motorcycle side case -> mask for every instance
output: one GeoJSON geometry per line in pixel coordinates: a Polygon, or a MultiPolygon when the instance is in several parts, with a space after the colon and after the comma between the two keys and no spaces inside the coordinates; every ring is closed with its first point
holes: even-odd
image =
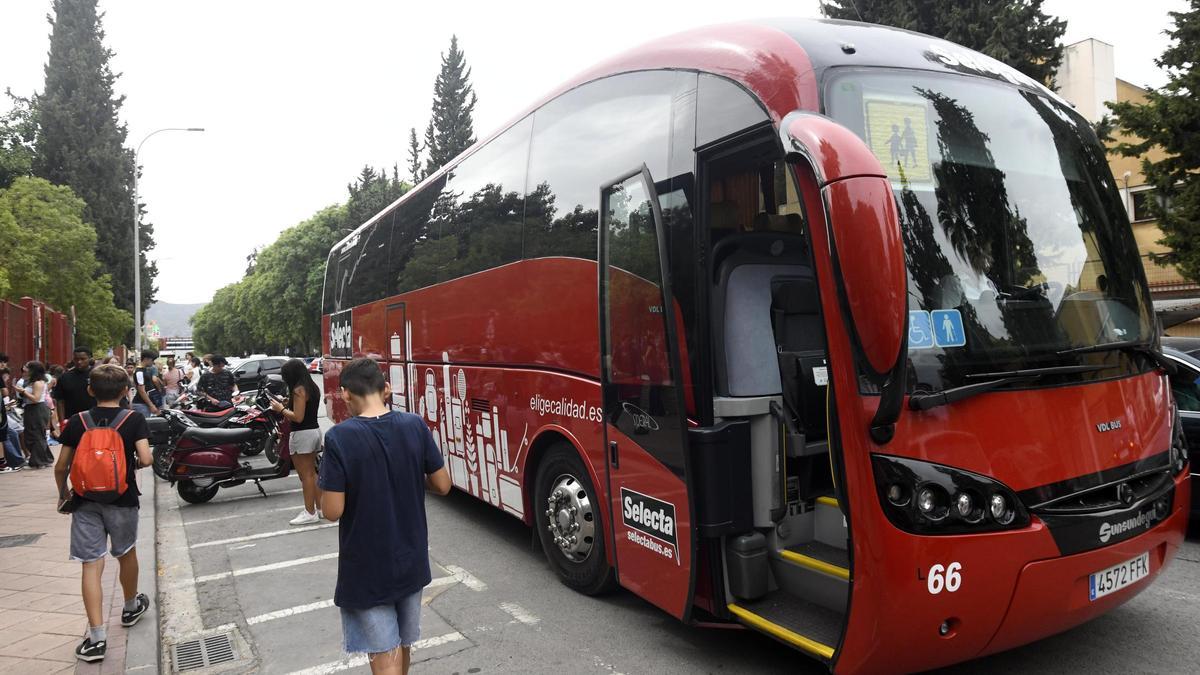
{"type": "Polygon", "coordinates": [[[179,465],[188,466],[188,474],[199,475],[214,471],[225,472],[235,469],[239,466],[236,456],[231,456],[227,453],[216,449],[200,450],[189,452],[175,463],[179,465]]]}
{"type": "Polygon", "coordinates": [[[146,418],[149,431],[149,441],[152,446],[157,446],[165,444],[169,441],[170,427],[169,422],[166,418],[157,416],[150,416],[146,418]]]}

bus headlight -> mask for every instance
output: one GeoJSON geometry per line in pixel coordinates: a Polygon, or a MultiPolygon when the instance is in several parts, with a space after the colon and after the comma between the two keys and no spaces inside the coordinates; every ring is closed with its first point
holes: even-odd
{"type": "Polygon", "coordinates": [[[918,534],[951,534],[993,531],[1025,527],[1029,522],[1029,515],[1012,490],[994,479],[962,469],[906,458],[883,455],[872,455],[873,468],[883,510],[893,524],[902,530],[918,534]]]}

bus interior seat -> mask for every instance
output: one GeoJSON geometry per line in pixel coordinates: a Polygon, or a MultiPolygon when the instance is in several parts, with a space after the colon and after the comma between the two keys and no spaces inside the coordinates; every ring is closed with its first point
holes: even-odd
{"type": "Polygon", "coordinates": [[[764,355],[778,352],[772,322],[772,286],[775,279],[813,278],[806,243],[801,235],[769,233],[741,233],[724,237],[713,249],[713,324],[717,393],[730,396],[768,396],[782,394],[782,386],[778,364],[774,359],[763,359],[764,355]]]}
{"type": "Polygon", "coordinates": [[[820,312],[819,298],[815,281],[811,278],[777,278],[772,285],[772,320],[785,401],[798,421],[808,446],[826,439],[825,390],[827,378],[824,328],[820,312]]]}

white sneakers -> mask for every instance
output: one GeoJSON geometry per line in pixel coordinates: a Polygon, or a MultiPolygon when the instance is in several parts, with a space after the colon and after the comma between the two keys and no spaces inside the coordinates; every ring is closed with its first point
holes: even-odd
{"type": "Polygon", "coordinates": [[[295,526],[313,524],[318,522],[321,520],[321,516],[317,513],[308,512],[306,509],[302,509],[300,513],[288,523],[295,526]]]}

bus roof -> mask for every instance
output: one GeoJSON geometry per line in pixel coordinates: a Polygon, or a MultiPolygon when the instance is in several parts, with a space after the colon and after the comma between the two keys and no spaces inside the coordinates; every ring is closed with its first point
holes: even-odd
{"type": "MultiPolygon", "coordinates": [[[[993,58],[939,38],[888,26],[841,20],[782,18],[713,25],[666,36],[614,56],[571,78],[421,182],[431,181],[549,101],[578,86],[613,75],[642,70],[672,69],[704,72],[726,77],[754,93],[776,123],[794,110],[821,111],[819,86],[827,69],[842,66],[883,67],[937,71],[984,77],[1036,90],[1040,94],[1059,98],[1043,85],[993,58]]],[[[334,245],[331,252],[339,252],[363,230],[414,192],[415,188],[393,202],[334,245]]]]}

